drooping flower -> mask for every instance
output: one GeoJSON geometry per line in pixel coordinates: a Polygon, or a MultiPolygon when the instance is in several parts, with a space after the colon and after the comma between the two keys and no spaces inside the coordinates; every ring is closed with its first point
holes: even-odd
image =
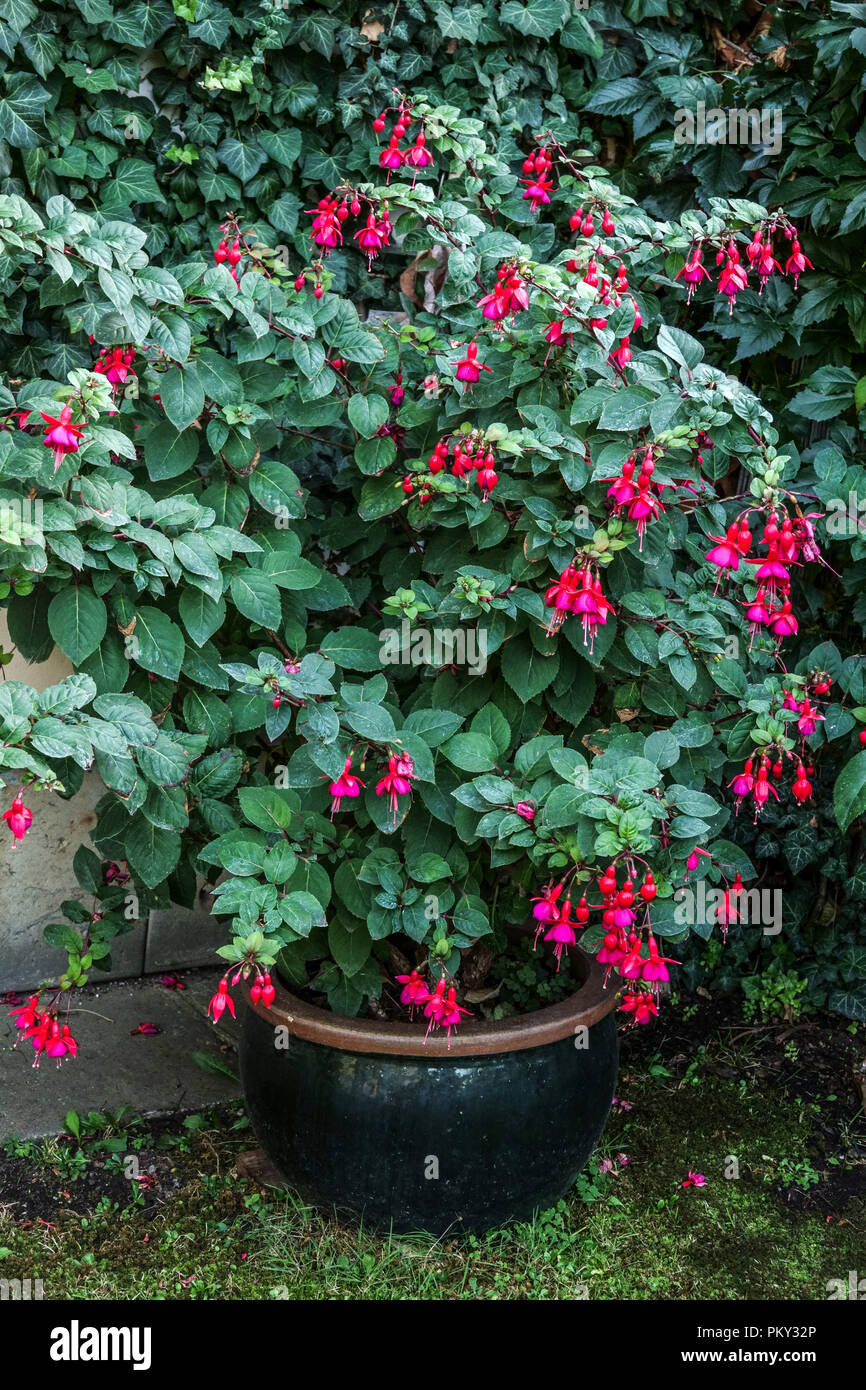
{"type": "Polygon", "coordinates": [[[732,314],[737,294],[748,287],[747,271],[732,256],[728,256],[720,276],[718,287],[718,292],[728,296],[729,302],[729,314],[732,314]]]}
{"type": "Polygon", "coordinates": [[[799,240],[794,239],[791,248],[791,254],[785,265],[785,273],[794,275],[795,290],[797,288],[799,277],[808,265],[810,269],[814,268],[811,262],[803,255],[799,240]]]}
{"type": "Polygon", "coordinates": [[[709,273],[701,261],[701,250],[698,246],[675,277],[677,279],[683,278],[688,287],[688,302],[690,302],[698,285],[703,277],[710,278],[709,273]]]}
{"type": "Polygon", "coordinates": [[[642,1025],[648,1023],[652,1017],[658,1017],[658,1008],[654,993],[650,991],[628,993],[624,995],[620,1006],[620,1010],[630,1015],[630,1020],[633,1025],[642,1025]]]}
{"type": "Polygon", "coordinates": [[[456,379],[472,384],[479,380],[482,371],[491,372],[491,368],[477,361],[478,346],[476,342],[472,341],[467,345],[465,357],[457,362],[452,362],[451,365],[457,367],[456,379]]]}
{"type": "Polygon", "coordinates": [[[750,758],[746,763],[743,771],[735,776],[728,785],[732,788],[737,799],[737,814],[743,801],[752,791],[755,778],[752,774],[753,762],[750,758]]]}
{"type": "Polygon", "coordinates": [[[825,717],[812,707],[807,697],[800,706],[800,716],[797,722],[798,731],[804,738],[809,737],[816,732],[818,722],[823,722],[825,717]]]}
{"type": "Polygon", "coordinates": [[[792,793],[797,801],[802,803],[812,798],[812,787],[807,778],[804,766],[800,764],[797,770],[797,777],[792,786],[792,793]]]}
{"type": "Polygon", "coordinates": [[[541,173],[520,180],[526,187],[522,195],[524,200],[530,200],[530,208],[533,213],[537,211],[539,207],[550,203],[550,193],[553,189],[553,180],[547,173],[541,173]]]}
{"type": "Polygon", "coordinates": [[[432,153],[426,147],[426,138],[422,130],[417,136],[413,145],[404,154],[404,164],[416,169],[431,166],[434,161],[432,153]]]}
{"type": "Polygon", "coordinates": [[[354,238],[358,243],[359,248],[366,253],[369,266],[373,260],[388,243],[390,232],[390,222],[383,220],[377,222],[375,213],[369,212],[365,225],[354,234],[354,238]]]}
{"type": "Polygon", "coordinates": [[[400,996],[400,1002],[410,1009],[410,1016],[415,1008],[427,1003],[431,996],[428,986],[421,976],[418,970],[413,969],[410,974],[396,975],[396,980],[404,986],[400,996]]]}
{"type": "Polygon", "coordinates": [[[39,1016],[38,1003],[38,995],[34,994],[28,998],[27,1002],[9,1011],[9,1016],[15,1019],[15,1027],[20,1030],[25,1030],[31,1027],[39,1016]]]}
{"type": "Polygon", "coordinates": [[[208,1005],[207,1013],[213,1017],[214,1025],[218,1022],[227,1007],[232,1018],[236,1017],[234,1003],[229,993],[228,979],[224,976],[219,983],[217,992],[211,998],[208,1005]]]}
{"type": "Polygon", "coordinates": [[[451,1028],[457,1026],[461,1021],[461,1015],[465,1014],[469,1015],[471,1011],[456,1003],[456,988],[452,985],[448,989],[444,1007],[439,1018],[432,1021],[438,1026],[446,1028],[450,1044],[450,1036],[451,1028]]]}
{"type": "Polygon", "coordinates": [[[24,805],[19,792],[15,797],[10,808],[2,814],[2,819],[7,822],[15,840],[13,848],[23,839],[33,822],[33,813],[24,805]]]}
{"type": "Polygon", "coordinates": [[[544,940],[554,942],[554,952],[557,962],[557,973],[560,969],[563,953],[567,954],[568,948],[576,943],[575,925],[570,921],[571,907],[571,899],[566,899],[556,918],[545,933],[544,940]]]}
{"type": "Polygon", "coordinates": [[[778,794],[768,780],[768,771],[766,765],[762,765],[759,769],[757,778],[754,784],[752,792],[755,804],[755,820],[768,801],[770,793],[779,801],[778,794]]]}
{"type": "Polygon", "coordinates": [[[728,527],[725,537],[710,536],[717,544],[706,554],[705,559],[716,566],[720,571],[717,587],[721,578],[721,574],[725,569],[738,570],[741,556],[739,544],[739,525],[735,523],[728,527]]]}
{"type": "Polygon", "coordinates": [[[72,423],[72,409],[68,406],[63,406],[58,420],[40,411],[42,418],[48,426],[43,441],[44,445],[53,450],[54,464],[54,473],[57,472],[67,454],[77,452],[79,448],[78,440],[83,436],[83,429],[72,423]]]}
{"type": "Polygon", "coordinates": [[[414,766],[410,758],[390,756],[388,762],[388,771],[379,781],[376,786],[376,796],[388,795],[390,809],[396,821],[398,811],[398,797],[402,795],[410,795],[412,790],[411,779],[414,774],[414,766]]]}
{"type": "Polygon", "coordinates": [[[649,957],[642,965],[641,978],[652,983],[655,988],[659,982],[669,981],[669,974],[666,967],[669,963],[680,964],[680,962],[670,958],[662,957],[659,953],[657,943],[651,931],[648,940],[649,957]]]}
{"type": "Polygon", "coordinates": [[[336,811],[340,810],[340,801],[344,798],[355,798],[359,796],[361,787],[365,785],[362,780],[351,775],[350,771],[352,760],[351,755],[346,758],[343,773],[335,780],[329,783],[329,793],[332,797],[331,820],[336,811]]]}

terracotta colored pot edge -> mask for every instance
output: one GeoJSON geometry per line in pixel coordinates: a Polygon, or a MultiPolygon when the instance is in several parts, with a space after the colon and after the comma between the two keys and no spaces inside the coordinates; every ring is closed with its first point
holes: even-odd
{"type": "Polygon", "coordinates": [[[276,996],[271,1008],[252,1004],[247,993],[247,1005],[262,1019],[275,1027],[284,1026],[292,1035],[321,1045],[352,1052],[434,1058],[449,1058],[507,1053],[553,1043],[574,1034],[578,1027],[590,1027],[608,1015],[619,1001],[621,986],[604,987],[604,972],[594,959],[582,953],[577,957],[586,968],[585,980],[577,991],[566,999],[532,1013],[497,1021],[463,1022],[449,1038],[440,1029],[425,1039],[426,1023],[382,1023],[376,1020],[343,1017],[305,1002],[290,993],[276,977],[274,981],[276,996]]]}

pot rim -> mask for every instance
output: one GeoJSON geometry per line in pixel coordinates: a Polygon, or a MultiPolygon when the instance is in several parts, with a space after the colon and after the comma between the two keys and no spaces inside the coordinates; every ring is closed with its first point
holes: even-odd
{"type": "Polygon", "coordinates": [[[391,1023],[341,1016],[310,1004],[293,995],[276,976],[273,980],[276,996],[269,1010],[261,1002],[253,1004],[246,989],[246,1002],[257,1016],[275,1027],[283,1026],[295,1037],[344,1051],[439,1059],[507,1053],[553,1043],[576,1033],[578,1027],[590,1027],[608,1015],[619,1001],[622,986],[604,987],[604,971],[594,958],[579,950],[573,959],[585,971],[582,985],[566,999],[528,1014],[518,1015],[499,1021],[463,1022],[450,1039],[440,1030],[425,1037],[426,1023],[391,1023]]]}

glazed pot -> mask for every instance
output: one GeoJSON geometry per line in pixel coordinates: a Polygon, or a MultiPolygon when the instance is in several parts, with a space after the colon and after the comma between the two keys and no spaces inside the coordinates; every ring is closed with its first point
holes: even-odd
{"type": "Polygon", "coordinates": [[[530,1217],[535,1210],[551,1206],[569,1189],[593,1150],[610,1111],[617,1070],[616,987],[604,988],[602,968],[578,951],[574,966],[585,975],[581,987],[564,1002],[499,1022],[463,1022],[449,1040],[438,1031],[425,1041],[425,1026],[341,1017],[299,1000],[278,984],[271,1010],[247,1001],[241,1043],[241,1073],[248,1113],[262,1147],[290,1185],[312,1203],[360,1215],[368,1226],[400,1233],[423,1230],[439,1235],[454,1227],[478,1231],[530,1217]]]}

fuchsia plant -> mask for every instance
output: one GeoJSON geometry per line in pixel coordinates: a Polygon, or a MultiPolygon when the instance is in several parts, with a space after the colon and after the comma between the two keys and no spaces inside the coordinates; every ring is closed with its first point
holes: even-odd
{"type": "MultiPolygon", "coordinates": [[[[716,263],[718,301],[739,314],[738,297],[784,275],[793,287],[810,266],[785,211],[720,201],[680,223],[656,223],[583,155],[571,155],[549,130],[518,152],[486,140],[482,123],[402,92],[373,121],[365,171],[355,162],[316,196],[291,246],[269,247],[265,229],[222,214],[206,256],[148,269],[140,238],[116,255],[133,300],[90,307],[113,281],[86,259],[98,228],[65,211],[47,233],[77,257],[68,328],[86,362],[64,382],[29,384],[9,405],[2,437],[13,477],[49,498],[46,549],[32,558],[47,601],[50,634],[76,662],[75,686],[43,702],[23,689],[10,694],[10,727],[25,753],[27,795],[51,787],[54,764],[97,765],[107,788],[94,837],[99,853],[78,863],[93,905],[55,934],[72,960],[63,988],[81,981],[121,929],[127,888],[159,907],[206,878],[231,937],[210,1016],[233,1013],[236,985],[269,1008],[281,979],[344,1014],[417,1012],[429,1032],[508,1005],[508,978],[467,998],[468,982],[507,968],[508,930],[535,924],[535,945],[564,989],[576,945],[596,953],[629,1023],[650,1021],[685,933],[673,919],[674,893],[690,873],[723,885],[722,934],[739,922],[737,899],[754,873],[733,815],[747,798],[756,816],[778,800],[790,764],[789,806],[807,816],[818,791],[818,747],[830,725],[852,732],[829,708],[856,688],[856,673],[810,662],[800,578],[822,574],[824,535],[766,410],[743,383],[706,362],[702,341],[675,324],[716,263]],[[401,310],[365,322],[337,285],[348,264],[364,278],[368,302],[401,310]]],[[[18,841],[30,825],[21,790],[3,818],[18,841]]],[[[59,1046],[53,1015],[33,1036],[59,1046]]],[[[17,592],[9,608],[17,631],[27,627],[17,592]]]]}

